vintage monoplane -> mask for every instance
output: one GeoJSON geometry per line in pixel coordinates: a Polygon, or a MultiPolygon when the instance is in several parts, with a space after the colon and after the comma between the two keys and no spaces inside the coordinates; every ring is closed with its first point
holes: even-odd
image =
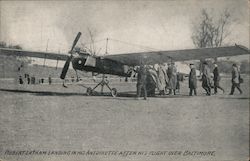
{"type": "MultiPolygon", "coordinates": [[[[82,71],[93,72],[101,74],[108,74],[126,77],[130,77],[132,73],[130,69],[141,64],[146,65],[150,65],[163,63],[171,61],[178,61],[199,60],[203,60],[208,58],[212,58],[233,56],[249,54],[250,53],[249,49],[243,46],[239,45],[222,47],[208,48],[189,49],[181,50],[159,51],[141,52],[120,54],[114,55],[96,56],[90,53],[78,51],[75,50],[75,47],[81,35],[81,32],[79,32],[76,37],[70,50],[66,56],[66,54],[62,54],[46,52],[28,51],[16,49],[0,48],[0,55],[15,56],[21,56],[48,59],[56,60],[57,62],[61,60],[66,62],[65,63],[61,73],[60,78],[64,80],[68,70],[71,62],[74,70],[78,70],[82,71]]],[[[101,82],[97,84],[94,88],[87,88],[87,94],[91,95],[94,90],[100,85],[102,86],[107,86],[113,96],[117,96],[117,90],[110,87],[103,76],[101,82]]]]}

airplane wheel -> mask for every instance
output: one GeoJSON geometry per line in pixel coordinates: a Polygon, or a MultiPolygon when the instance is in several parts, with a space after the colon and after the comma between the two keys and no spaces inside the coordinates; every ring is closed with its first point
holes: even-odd
{"type": "Polygon", "coordinates": [[[92,89],[89,87],[88,87],[86,92],[87,96],[93,95],[92,94],[92,89]]]}
{"type": "Polygon", "coordinates": [[[116,97],[118,93],[116,88],[112,88],[111,91],[111,93],[112,97],[116,97]]]}

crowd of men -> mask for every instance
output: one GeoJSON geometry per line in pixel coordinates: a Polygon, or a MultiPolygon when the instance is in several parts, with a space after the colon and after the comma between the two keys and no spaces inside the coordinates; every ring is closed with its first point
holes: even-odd
{"type": "MultiPolygon", "coordinates": [[[[155,90],[158,89],[159,91],[159,95],[176,95],[176,91],[180,91],[180,81],[183,80],[182,75],[179,74],[175,65],[175,63],[171,62],[167,66],[160,64],[156,67],[148,65],[142,65],[135,70],[136,73],[138,73],[137,80],[137,100],[142,96],[147,100],[147,96],[155,96],[155,90]]],[[[202,87],[206,92],[206,96],[211,96],[212,92],[212,87],[214,90],[214,94],[217,94],[219,88],[224,94],[225,90],[220,86],[221,77],[219,71],[218,66],[215,62],[214,65],[213,72],[212,70],[213,75],[212,77],[211,72],[207,62],[203,62],[202,76],[201,79],[202,83],[202,87]]],[[[242,91],[240,87],[240,83],[243,83],[243,79],[240,77],[240,73],[239,69],[236,64],[232,64],[232,85],[230,95],[233,95],[236,87],[242,95],[242,91]]],[[[196,69],[194,64],[190,64],[189,83],[189,90],[190,88],[189,95],[197,95],[197,78],[196,69]]]]}
{"type": "Polygon", "coordinates": [[[175,63],[170,63],[167,68],[165,65],[161,64],[160,63],[157,67],[142,65],[135,70],[136,73],[138,73],[137,80],[137,99],[141,96],[143,96],[145,100],[148,96],[155,96],[155,89],[158,89],[160,95],[166,95],[164,94],[171,95],[176,95],[176,92],[180,90],[180,85],[179,81],[183,80],[183,79],[179,73],[177,71],[177,67],[176,69],[175,63]]]}
{"type": "MultiPolygon", "coordinates": [[[[27,85],[34,84],[32,85],[39,83],[37,84],[42,84],[46,81],[45,80],[44,78],[37,79],[35,76],[31,76],[28,74],[24,74],[24,77],[21,76],[23,75],[19,75],[18,82],[19,80],[19,84],[29,84],[27,85]]],[[[50,84],[52,83],[52,79],[50,75],[49,75],[48,79],[48,83],[50,84]]]]}

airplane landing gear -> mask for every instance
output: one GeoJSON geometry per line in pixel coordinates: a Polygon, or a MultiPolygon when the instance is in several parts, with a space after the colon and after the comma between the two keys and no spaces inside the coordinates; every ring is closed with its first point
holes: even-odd
{"type": "Polygon", "coordinates": [[[88,87],[86,92],[87,96],[88,96],[92,95],[92,91],[91,87],[88,87]]]}
{"type": "Polygon", "coordinates": [[[118,93],[116,88],[112,88],[111,91],[111,93],[112,97],[116,97],[118,93]]]}
{"type": "Polygon", "coordinates": [[[112,97],[116,97],[118,93],[116,88],[112,88],[108,85],[109,83],[109,81],[107,80],[105,80],[105,76],[103,74],[102,81],[96,85],[93,89],[90,87],[87,88],[86,94],[89,96],[93,94],[95,89],[99,86],[101,86],[101,94],[103,94],[103,89],[105,85],[110,91],[112,96],[112,97]]]}

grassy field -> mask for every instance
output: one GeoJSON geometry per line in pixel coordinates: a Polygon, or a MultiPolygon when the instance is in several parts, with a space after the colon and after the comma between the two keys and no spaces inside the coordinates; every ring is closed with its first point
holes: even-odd
{"type": "MultiPolygon", "coordinates": [[[[119,97],[113,98],[110,96],[86,96],[85,92],[86,88],[71,85],[67,88],[64,88],[59,85],[46,85],[20,86],[2,81],[0,87],[0,159],[9,161],[16,160],[83,160],[233,160],[248,160],[249,156],[249,78],[245,77],[245,81],[242,85],[243,95],[239,95],[237,90],[234,96],[229,96],[231,85],[230,79],[223,79],[220,84],[227,90],[224,95],[220,90],[218,95],[206,96],[199,83],[198,96],[189,98],[188,93],[187,81],[181,82],[181,94],[174,96],[162,96],[152,97],[147,100],[135,100],[135,94],[136,87],[135,83],[111,82],[111,86],[116,87],[120,93],[119,97]],[[146,152],[142,155],[99,155],[8,155],[5,150],[23,150],[30,151],[34,150],[51,151],[119,151],[119,153],[125,151],[137,151],[146,152]],[[215,155],[211,156],[187,155],[183,155],[186,150],[191,151],[215,151],[215,155]],[[158,152],[155,156],[151,151],[155,152],[160,151],[169,151],[164,155],[158,152]],[[180,151],[176,153],[172,151],[180,151]]],[[[95,84],[88,84],[93,87],[95,84]]]]}

